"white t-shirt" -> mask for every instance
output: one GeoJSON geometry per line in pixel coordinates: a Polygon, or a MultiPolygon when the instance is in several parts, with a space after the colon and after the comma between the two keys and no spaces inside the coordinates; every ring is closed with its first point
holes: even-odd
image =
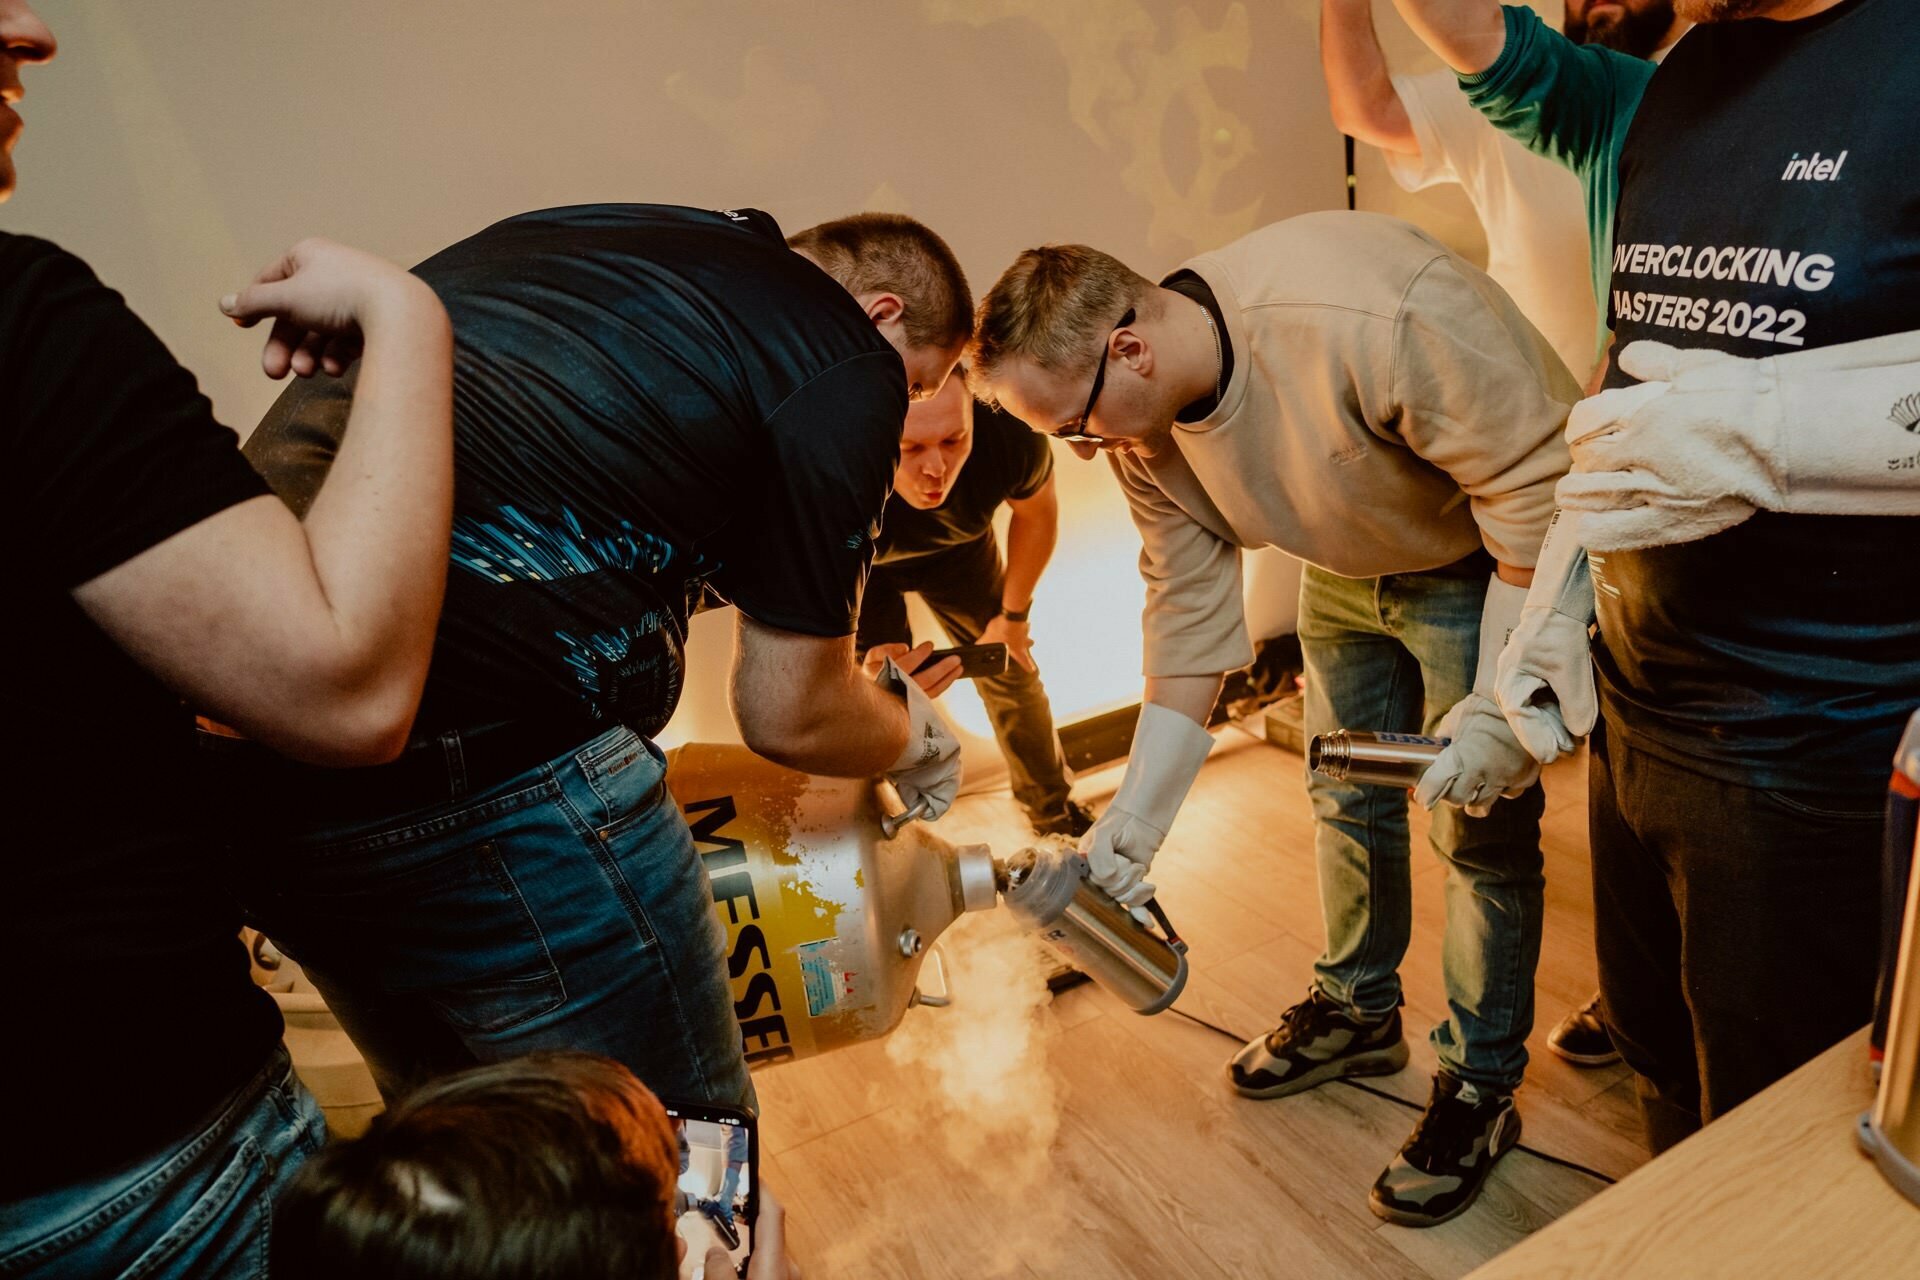
{"type": "Polygon", "coordinates": [[[1485,230],[1489,248],[1488,274],[1508,292],[1523,313],[1541,332],[1582,384],[1596,363],[1596,309],[1590,277],[1587,222],[1579,180],[1569,169],[1533,153],[1493,126],[1468,103],[1451,70],[1440,70],[1418,76],[1393,76],[1393,83],[1408,114],[1421,149],[1418,157],[1385,151],[1389,171],[1402,188],[1412,192],[1447,181],[1462,185],[1485,230]]]}

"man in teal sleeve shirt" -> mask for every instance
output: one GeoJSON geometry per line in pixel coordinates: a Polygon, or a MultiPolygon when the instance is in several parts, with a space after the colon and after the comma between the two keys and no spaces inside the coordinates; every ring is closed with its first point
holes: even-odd
{"type": "MultiPolygon", "coordinates": [[[[1883,106],[1916,88],[1909,7],[1896,0],[1675,0],[1678,14],[1701,21],[1659,72],[1560,40],[1528,13],[1481,0],[1396,0],[1485,112],[1582,175],[1594,228],[1595,270],[1617,339],[1604,391],[1575,409],[1568,429],[1574,468],[1557,489],[1561,531],[1591,552],[1594,672],[1545,680],[1564,709],[1597,683],[1603,719],[1590,767],[1590,828],[1601,983],[1614,1040],[1637,1074],[1652,1145],[1663,1149],[1770,1084],[1867,1020],[1874,980],[1881,790],[1900,726],[1920,693],[1920,560],[1891,553],[1920,534],[1920,454],[1920,209],[1914,202],[1911,125],[1883,106]]],[[[1529,664],[1518,639],[1500,659],[1503,673],[1529,664]]],[[[1509,719],[1530,709],[1501,690],[1509,719]]]]}

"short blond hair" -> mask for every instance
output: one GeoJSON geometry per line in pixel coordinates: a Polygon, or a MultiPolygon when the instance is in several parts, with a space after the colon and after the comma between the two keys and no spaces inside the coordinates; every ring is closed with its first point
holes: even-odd
{"type": "Polygon", "coordinates": [[[995,283],[976,312],[973,336],[966,353],[970,386],[982,400],[993,403],[989,386],[1001,365],[1011,357],[1024,358],[1049,371],[1077,373],[1092,361],[1099,342],[1128,308],[1149,309],[1156,286],[1114,257],[1085,245],[1047,245],[1023,252],[995,283]]]}
{"type": "Polygon", "coordinates": [[[789,247],[807,254],[856,297],[870,293],[894,293],[904,304],[902,323],[910,346],[948,349],[967,339],[972,315],[972,296],[962,267],[948,244],[927,226],[903,215],[865,212],[815,226],[787,238],[789,247]]]}

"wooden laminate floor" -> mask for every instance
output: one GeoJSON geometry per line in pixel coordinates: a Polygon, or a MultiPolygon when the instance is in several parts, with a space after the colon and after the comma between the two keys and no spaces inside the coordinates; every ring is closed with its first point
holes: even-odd
{"type": "MultiPolygon", "coordinates": [[[[1458,1277],[1597,1192],[1595,1181],[1518,1151],[1506,1156],[1470,1213],[1438,1228],[1410,1230],[1377,1221],[1365,1205],[1369,1185],[1411,1130],[1415,1112],[1339,1084],[1275,1102],[1239,1099],[1223,1077],[1233,1043],[1178,1016],[1140,1017],[1089,985],[1044,1002],[1032,947],[998,914],[964,919],[944,941],[954,961],[954,1008],[915,1008],[892,1038],[760,1072],[764,1178],[788,1206],[795,1257],[817,1277],[1458,1277]]],[[[1263,1031],[1306,990],[1321,934],[1309,814],[1300,758],[1226,728],[1154,869],[1161,900],[1191,943],[1193,976],[1178,1006],[1245,1037],[1263,1031]]],[[[1546,1028],[1595,989],[1582,758],[1548,769],[1546,921],[1529,1076],[1519,1096],[1524,1143],[1619,1177],[1647,1160],[1625,1068],[1575,1069],[1545,1051],[1546,1028]]],[[[1435,1059],[1425,1036],[1445,1010],[1440,964],[1444,870],[1425,844],[1423,815],[1415,813],[1414,934],[1402,971],[1412,1065],[1373,1084],[1402,1099],[1424,1104],[1435,1059]]],[[[964,798],[936,829],[951,842],[986,841],[1004,855],[1029,838],[1012,799],[1000,793],[964,798]]],[[[1119,777],[1114,770],[1080,781],[1078,796],[1103,805],[1119,777]]]]}

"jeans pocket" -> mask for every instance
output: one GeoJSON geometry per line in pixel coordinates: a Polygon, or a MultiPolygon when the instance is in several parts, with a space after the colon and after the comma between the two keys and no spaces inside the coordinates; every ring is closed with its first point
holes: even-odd
{"type": "Polygon", "coordinates": [[[180,1210],[178,1220],[125,1270],[119,1273],[120,1280],[166,1277],[217,1277],[221,1280],[249,1280],[266,1275],[271,1213],[270,1168],[265,1154],[251,1137],[244,1137],[234,1146],[229,1160],[204,1190],[180,1210]]]}
{"type": "Polygon", "coordinates": [[[1864,805],[1866,797],[1838,796],[1823,792],[1796,792],[1762,788],[1758,793],[1771,804],[1798,818],[1823,823],[1882,823],[1885,819],[1884,801],[1878,801],[1865,807],[1837,807],[1835,801],[1856,801],[1864,805]]]}
{"type": "Polygon", "coordinates": [[[581,761],[582,772],[590,788],[603,806],[603,812],[594,816],[593,824],[603,842],[615,839],[637,821],[654,815],[665,794],[666,765],[664,755],[649,740],[631,734],[627,742],[618,744],[626,749],[609,751],[581,761]]]}
{"type": "MultiPolygon", "coordinates": [[[[434,875],[403,898],[421,936],[414,944],[402,943],[384,977],[388,991],[417,995],[436,1007],[457,1028],[482,1034],[504,1031],[559,1008],[566,1000],[565,986],[541,928],[495,843],[486,842],[434,863],[434,875]]],[[[392,927],[409,928],[397,920],[392,927]]]]}

